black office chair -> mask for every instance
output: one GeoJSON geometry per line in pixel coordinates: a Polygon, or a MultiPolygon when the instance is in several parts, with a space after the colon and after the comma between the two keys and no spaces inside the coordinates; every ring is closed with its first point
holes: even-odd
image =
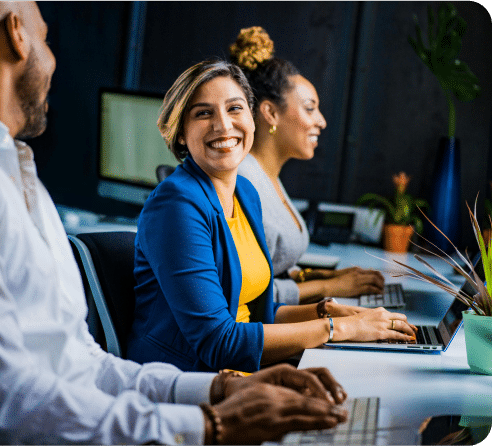
{"type": "Polygon", "coordinates": [[[156,173],[157,179],[159,183],[161,182],[175,171],[175,167],[168,165],[160,164],[162,165],[158,165],[156,169],[156,173]]]}
{"type": "Polygon", "coordinates": [[[134,263],[134,248],[135,232],[95,232],[91,233],[82,233],[75,236],[68,236],[71,242],[78,252],[91,294],[93,298],[104,333],[106,348],[108,352],[120,357],[126,357],[127,338],[132,325],[135,302],[134,288],[135,282],[133,273],[134,263]]]}
{"type": "Polygon", "coordinates": [[[82,258],[73,237],[69,235],[69,241],[81,275],[88,308],[88,312],[86,320],[88,325],[89,331],[92,335],[97,343],[101,345],[103,349],[107,351],[106,338],[99,314],[91,290],[84,268],[82,261],[82,258]]]}

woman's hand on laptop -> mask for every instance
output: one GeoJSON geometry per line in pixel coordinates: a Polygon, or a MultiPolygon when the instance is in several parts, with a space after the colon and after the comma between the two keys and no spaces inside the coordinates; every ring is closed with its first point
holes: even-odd
{"type": "Polygon", "coordinates": [[[380,308],[368,309],[355,315],[334,319],[334,326],[333,341],[354,341],[365,342],[381,340],[391,340],[407,342],[415,341],[417,329],[414,325],[408,323],[406,316],[403,314],[390,312],[381,307],[380,308]]]}
{"type": "Polygon", "coordinates": [[[324,280],[324,296],[348,297],[357,296],[363,294],[377,294],[382,293],[384,286],[384,277],[379,271],[368,269],[364,269],[357,267],[352,267],[333,272],[336,273],[330,278],[324,280]]]}
{"type": "Polygon", "coordinates": [[[378,271],[356,267],[353,267],[335,271],[323,269],[307,269],[291,273],[291,277],[296,280],[299,288],[299,298],[301,304],[306,304],[318,302],[326,296],[341,297],[349,297],[358,296],[362,294],[378,294],[382,293],[384,286],[384,276],[378,271]]]}

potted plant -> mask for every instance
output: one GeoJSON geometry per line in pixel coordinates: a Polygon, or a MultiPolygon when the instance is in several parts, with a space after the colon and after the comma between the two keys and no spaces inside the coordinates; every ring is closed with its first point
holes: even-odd
{"type": "Polygon", "coordinates": [[[476,216],[476,201],[473,213],[467,203],[467,205],[476,239],[480,250],[485,281],[481,280],[468,256],[461,253],[441,230],[424,214],[428,221],[451,243],[459,258],[463,261],[469,272],[448,254],[438,248],[441,254],[422,248],[427,252],[441,259],[451,266],[453,270],[465,278],[476,292],[472,297],[461,292],[456,285],[437,272],[430,264],[415,254],[415,258],[424,264],[431,271],[432,276],[426,274],[399,261],[393,260],[407,270],[399,275],[416,278],[433,284],[456,297],[467,305],[471,309],[463,312],[464,327],[467,358],[470,369],[474,372],[492,375],[492,240],[485,244],[476,216]]]}
{"type": "MultiPolygon", "coordinates": [[[[441,138],[437,155],[433,180],[431,199],[431,205],[433,212],[433,220],[448,236],[455,244],[460,236],[460,210],[461,194],[460,151],[459,140],[455,137],[456,123],[456,115],[453,97],[461,101],[470,101],[477,97],[481,91],[477,79],[465,62],[458,59],[462,41],[467,25],[464,19],[459,16],[455,7],[450,3],[442,3],[438,10],[437,21],[433,10],[429,3],[427,10],[428,14],[427,34],[428,46],[424,45],[421,29],[416,15],[414,15],[416,38],[409,36],[408,40],[417,55],[436,77],[444,93],[448,107],[448,128],[447,137],[441,138]]],[[[447,250],[452,249],[449,243],[430,227],[428,236],[442,249],[447,250]]]]}
{"type": "Polygon", "coordinates": [[[372,207],[380,205],[386,210],[386,221],[383,231],[383,245],[385,250],[393,252],[404,252],[408,251],[410,239],[414,231],[420,234],[423,229],[423,223],[419,216],[416,212],[418,208],[428,207],[428,203],[422,199],[415,198],[406,192],[410,177],[403,171],[397,175],[393,175],[393,181],[396,190],[393,202],[382,196],[374,193],[367,193],[358,198],[357,205],[368,204],[372,207]]]}

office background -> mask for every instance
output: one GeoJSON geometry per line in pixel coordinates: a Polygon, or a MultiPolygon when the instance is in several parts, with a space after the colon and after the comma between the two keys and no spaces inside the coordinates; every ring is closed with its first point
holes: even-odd
{"type": "MultiPolygon", "coordinates": [[[[164,94],[179,74],[191,64],[213,56],[227,57],[227,46],[234,41],[241,28],[258,25],[265,28],[274,42],[277,56],[291,60],[317,88],[321,103],[320,108],[328,123],[320,138],[314,159],[307,162],[291,161],[284,168],[281,178],[292,197],[352,204],[364,192],[374,192],[389,196],[393,194],[392,174],[403,170],[413,177],[408,192],[424,198],[430,198],[431,178],[436,160],[439,138],[447,133],[447,107],[444,95],[434,76],[416,55],[406,39],[415,35],[413,13],[425,27],[427,2],[99,2],[46,2],[38,4],[49,29],[48,39],[58,62],[50,96],[49,124],[46,133],[33,141],[40,176],[57,203],[111,215],[136,216],[138,207],[97,196],[98,92],[101,87],[131,88],[138,91],[164,94]]],[[[481,96],[469,103],[456,102],[456,136],[461,140],[461,165],[463,246],[473,244],[464,201],[472,203],[480,190],[481,200],[490,194],[488,182],[492,179],[492,19],[484,7],[474,2],[453,2],[468,25],[460,56],[478,77],[482,91],[481,96]]],[[[440,2],[430,2],[436,11],[440,2]]]]}

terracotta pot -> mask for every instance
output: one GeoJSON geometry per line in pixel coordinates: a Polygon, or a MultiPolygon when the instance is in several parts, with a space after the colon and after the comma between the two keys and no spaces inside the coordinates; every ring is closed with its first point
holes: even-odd
{"type": "Polygon", "coordinates": [[[386,224],[384,227],[384,235],[383,246],[386,251],[403,253],[408,251],[411,236],[413,233],[413,227],[409,225],[386,224]]]}

